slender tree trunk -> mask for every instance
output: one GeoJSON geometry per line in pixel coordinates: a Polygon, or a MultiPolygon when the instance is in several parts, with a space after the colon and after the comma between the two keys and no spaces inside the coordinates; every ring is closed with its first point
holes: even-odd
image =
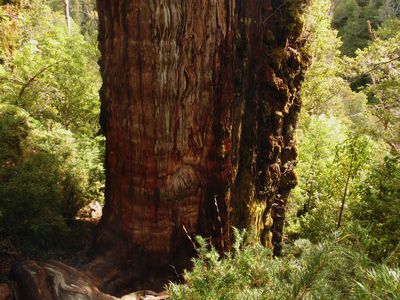
{"type": "Polygon", "coordinates": [[[344,190],[342,198],[341,205],[339,212],[338,220],[337,225],[337,229],[339,229],[341,225],[342,221],[342,218],[346,200],[348,192],[348,189],[350,181],[352,175],[353,167],[353,161],[354,157],[352,157],[351,160],[347,176],[344,190]]]}
{"type": "Polygon", "coordinates": [[[71,25],[70,8],[70,4],[69,0],[65,0],[65,14],[67,26],[67,30],[69,35],[71,34],[71,25]]]}
{"type": "Polygon", "coordinates": [[[149,286],[158,284],[150,279],[187,268],[194,250],[189,238],[199,234],[210,238],[211,242],[222,251],[229,250],[232,238],[231,227],[254,228],[260,241],[274,249],[276,255],[280,254],[287,198],[297,181],[293,169],[296,163],[294,132],[300,107],[299,90],[308,58],[303,51],[301,12],[306,1],[268,0],[196,0],[97,0],[100,27],[101,71],[103,79],[101,121],[106,138],[106,201],[96,240],[94,261],[83,269],[99,278],[95,285],[112,294],[144,278],[149,286]]]}

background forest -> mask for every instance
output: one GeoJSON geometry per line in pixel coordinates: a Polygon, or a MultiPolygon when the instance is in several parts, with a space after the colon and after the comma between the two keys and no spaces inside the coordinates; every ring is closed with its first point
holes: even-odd
{"type": "Polygon", "coordinates": [[[63,1],[41,1],[4,1],[0,7],[0,226],[0,235],[7,238],[2,239],[2,243],[10,244],[23,251],[53,248],[62,241],[69,240],[78,210],[94,201],[102,201],[104,181],[103,168],[103,138],[99,131],[99,98],[98,91],[101,85],[101,80],[97,63],[99,56],[97,45],[97,25],[94,1],[71,1],[71,29],[67,30],[63,1]]]}
{"type": "MultiPolygon", "coordinates": [[[[208,248],[206,240],[198,239],[199,257],[194,260],[194,270],[185,274],[185,285],[171,284],[168,288],[173,299],[400,299],[400,0],[312,0],[305,19],[307,47],[312,59],[302,91],[303,106],[298,125],[298,185],[292,193],[286,218],[286,247],[282,258],[272,259],[270,250],[253,243],[252,232],[237,232],[234,251],[222,260],[216,251],[208,248]]],[[[94,0],[71,0],[68,19],[63,0],[0,1],[0,256],[67,255],[66,242],[73,251],[86,246],[75,242],[84,229],[77,218],[78,212],[90,203],[103,201],[104,176],[103,165],[103,139],[99,126],[99,90],[101,83],[97,62],[99,58],[97,46],[97,17],[94,0]]]]}

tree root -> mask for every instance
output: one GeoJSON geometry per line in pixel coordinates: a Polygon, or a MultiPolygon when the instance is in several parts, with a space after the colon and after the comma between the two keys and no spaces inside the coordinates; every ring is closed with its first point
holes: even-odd
{"type": "MultiPolygon", "coordinates": [[[[33,261],[17,262],[12,267],[10,273],[10,279],[17,284],[8,286],[10,292],[8,297],[3,299],[44,300],[114,300],[120,299],[125,300],[164,300],[169,298],[166,292],[158,293],[146,290],[130,293],[119,298],[103,292],[98,288],[103,286],[105,282],[87,272],[78,270],[56,261],[49,261],[43,262],[33,261]]],[[[116,270],[109,274],[114,274],[120,280],[112,279],[113,275],[105,278],[110,289],[110,282],[114,282],[125,283],[130,280],[134,279],[133,272],[121,272],[116,270]],[[126,279],[121,278],[125,275],[126,279]]],[[[114,283],[113,287],[119,286],[114,283]]],[[[4,289],[8,287],[5,284],[4,289]]],[[[93,270],[93,263],[91,267],[93,270]]]]}

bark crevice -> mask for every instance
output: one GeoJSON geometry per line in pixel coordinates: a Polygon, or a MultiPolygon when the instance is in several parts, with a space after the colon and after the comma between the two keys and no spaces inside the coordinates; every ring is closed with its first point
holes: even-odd
{"type": "MultiPolygon", "coordinates": [[[[253,227],[261,243],[274,248],[275,256],[281,253],[282,236],[288,195],[297,182],[294,168],[296,161],[295,129],[301,104],[299,90],[308,61],[301,35],[302,25],[301,15],[307,0],[294,1],[274,0],[186,0],[114,1],[98,0],[101,60],[100,64],[103,81],[101,92],[101,124],[106,137],[106,202],[96,238],[94,260],[84,268],[84,273],[51,263],[66,277],[76,273],[76,279],[87,278],[87,289],[97,294],[96,287],[110,294],[117,294],[127,287],[162,286],[163,280],[176,280],[175,274],[190,266],[190,258],[195,254],[192,243],[187,236],[204,235],[221,251],[229,251],[232,239],[232,226],[243,228],[253,227]]],[[[40,277],[28,279],[29,284],[20,286],[22,290],[39,289],[56,272],[44,264],[35,265],[29,262],[25,264],[26,270],[37,270],[40,277]]],[[[29,271],[17,273],[15,277],[19,283],[29,271]]],[[[63,291],[63,299],[68,299],[68,291],[63,291]]],[[[49,288],[58,284],[53,279],[49,288]]]]}

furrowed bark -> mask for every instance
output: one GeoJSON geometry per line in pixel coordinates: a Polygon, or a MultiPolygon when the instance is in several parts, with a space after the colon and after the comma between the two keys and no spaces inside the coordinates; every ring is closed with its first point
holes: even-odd
{"type": "Polygon", "coordinates": [[[239,156],[236,179],[232,188],[232,224],[241,228],[255,226],[255,230],[263,244],[274,248],[274,255],[280,255],[281,246],[286,204],[290,191],[296,184],[294,169],[296,162],[296,150],[294,134],[301,103],[299,95],[299,90],[309,58],[303,50],[304,42],[301,38],[302,25],[301,14],[306,1],[238,1],[239,37],[236,48],[236,97],[240,107],[235,115],[242,116],[241,123],[235,128],[241,128],[239,156]]]}
{"type": "Polygon", "coordinates": [[[200,235],[208,238],[221,252],[229,250],[232,240],[232,226],[254,229],[260,242],[274,249],[274,255],[280,255],[287,198],[296,181],[294,170],[296,162],[296,151],[294,134],[300,105],[299,90],[308,61],[303,49],[301,12],[307,1],[267,0],[148,0],[97,0],[100,28],[101,71],[103,79],[101,121],[106,138],[106,201],[95,244],[95,259],[84,268],[91,289],[99,288],[104,292],[116,295],[127,287],[162,286],[168,275],[180,272],[189,265],[190,259],[195,253],[189,237],[200,235]]]}
{"type": "Polygon", "coordinates": [[[228,136],[220,131],[231,126],[232,89],[233,57],[233,23],[234,5],[232,1],[177,1],[99,1],[98,8],[100,13],[103,86],[102,95],[103,127],[107,140],[107,179],[106,202],[97,245],[100,252],[118,250],[119,254],[145,253],[160,263],[191,256],[194,250],[186,235],[184,228],[191,234],[204,232],[223,240],[214,230],[217,226],[215,197],[222,215],[226,215],[227,189],[233,178],[229,157],[224,154],[229,152],[228,136]]]}
{"type": "Polygon", "coordinates": [[[100,253],[108,249],[129,256],[147,254],[151,262],[180,264],[193,254],[193,248],[186,235],[200,234],[211,238],[213,243],[222,250],[229,249],[231,225],[246,228],[255,224],[261,242],[275,247],[275,254],[279,255],[287,196],[296,182],[293,169],[296,157],[294,134],[300,103],[298,92],[307,60],[302,50],[300,13],[304,2],[282,1],[155,1],[99,1],[98,7],[100,15],[103,86],[102,95],[103,128],[107,138],[107,181],[106,204],[97,242],[100,253]]]}

